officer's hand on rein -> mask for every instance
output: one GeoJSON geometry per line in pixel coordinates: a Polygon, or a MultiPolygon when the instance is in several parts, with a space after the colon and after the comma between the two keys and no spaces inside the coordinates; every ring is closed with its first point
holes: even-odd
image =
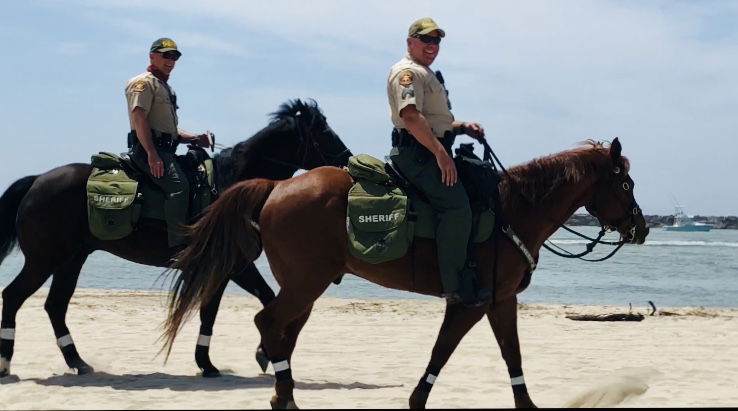
{"type": "Polygon", "coordinates": [[[474,123],[468,122],[463,124],[462,129],[464,133],[471,137],[478,138],[482,138],[486,135],[483,126],[478,123],[474,123]]]}
{"type": "Polygon", "coordinates": [[[211,140],[208,133],[204,133],[197,135],[193,136],[192,142],[193,142],[200,146],[205,148],[209,148],[211,145],[211,140]]]}

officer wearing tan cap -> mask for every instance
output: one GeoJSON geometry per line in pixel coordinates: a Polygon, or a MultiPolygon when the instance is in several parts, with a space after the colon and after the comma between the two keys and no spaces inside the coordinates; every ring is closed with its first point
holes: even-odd
{"type": "Polygon", "coordinates": [[[489,291],[482,289],[469,289],[466,281],[460,281],[461,274],[465,267],[468,243],[471,230],[472,215],[466,191],[457,178],[457,171],[450,152],[456,134],[484,137],[484,129],[480,124],[455,121],[440,72],[436,73],[429,69],[439,52],[440,44],[446,33],[430,18],[423,18],[416,21],[410,26],[406,43],[409,54],[392,67],[388,79],[387,90],[393,125],[393,148],[390,156],[393,163],[427,198],[437,215],[438,223],[436,233],[439,269],[445,296],[449,304],[461,302],[468,306],[481,305],[489,295],[489,291]]]}
{"type": "Polygon", "coordinates": [[[150,65],[145,72],[129,80],[125,89],[131,131],[128,138],[130,156],[140,169],[146,171],[152,179],[166,194],[164,209],[168,230],[169,247],[181,247],[184,243],[182,227],[188,222],[189,184],[174,156],[180,140],[197,143],[207,148],[210,144],[208,134],[194,135],[185,131],[178,129],[177,102],[176,94],[168,83],[169,76],[181,54],[175,42],[168,38],[160,38],[152,43],[149,54],[150,65]]]}

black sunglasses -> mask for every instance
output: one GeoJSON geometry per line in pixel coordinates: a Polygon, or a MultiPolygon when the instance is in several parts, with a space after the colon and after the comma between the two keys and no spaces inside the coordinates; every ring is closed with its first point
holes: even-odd
{"type": "Polygon", "coordinates": [[[439,37],[427,35],[416,35],[415,37],[417,38],[424,43],[429,44],[434,44],[436,45],[440,44],[442,38],[439,35],[439,37]]]}
{"type": "Polygon", "coordinates": [[[175,51],[166,51],[168,52],[161,53],[164,59],[168,59],[171,60],[176,61],[180,58],[181,54],[179,52],[175,51]]]}

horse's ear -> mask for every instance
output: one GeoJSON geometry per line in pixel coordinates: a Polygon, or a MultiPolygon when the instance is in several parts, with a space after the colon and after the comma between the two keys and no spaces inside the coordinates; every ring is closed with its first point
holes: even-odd
{"type": "Polygon", "coordinates": [[[618,138],[616,137],[612,142],[610,146],[610,152],[611,158],[613,161],[613,163],[617,163],[621,156],[622,147],[620,142],[618,138]]]}

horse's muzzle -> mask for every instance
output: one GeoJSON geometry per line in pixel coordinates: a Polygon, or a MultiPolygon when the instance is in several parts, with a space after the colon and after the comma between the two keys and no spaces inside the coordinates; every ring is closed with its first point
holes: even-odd
{"type": "Polygon", "coordinates": [[[635,225],[630,228],[623,237],[624,241],[628,243],[635,244],[643,244],[646,238],[650,231],[649,227],[645,225],[635,225]]]}

